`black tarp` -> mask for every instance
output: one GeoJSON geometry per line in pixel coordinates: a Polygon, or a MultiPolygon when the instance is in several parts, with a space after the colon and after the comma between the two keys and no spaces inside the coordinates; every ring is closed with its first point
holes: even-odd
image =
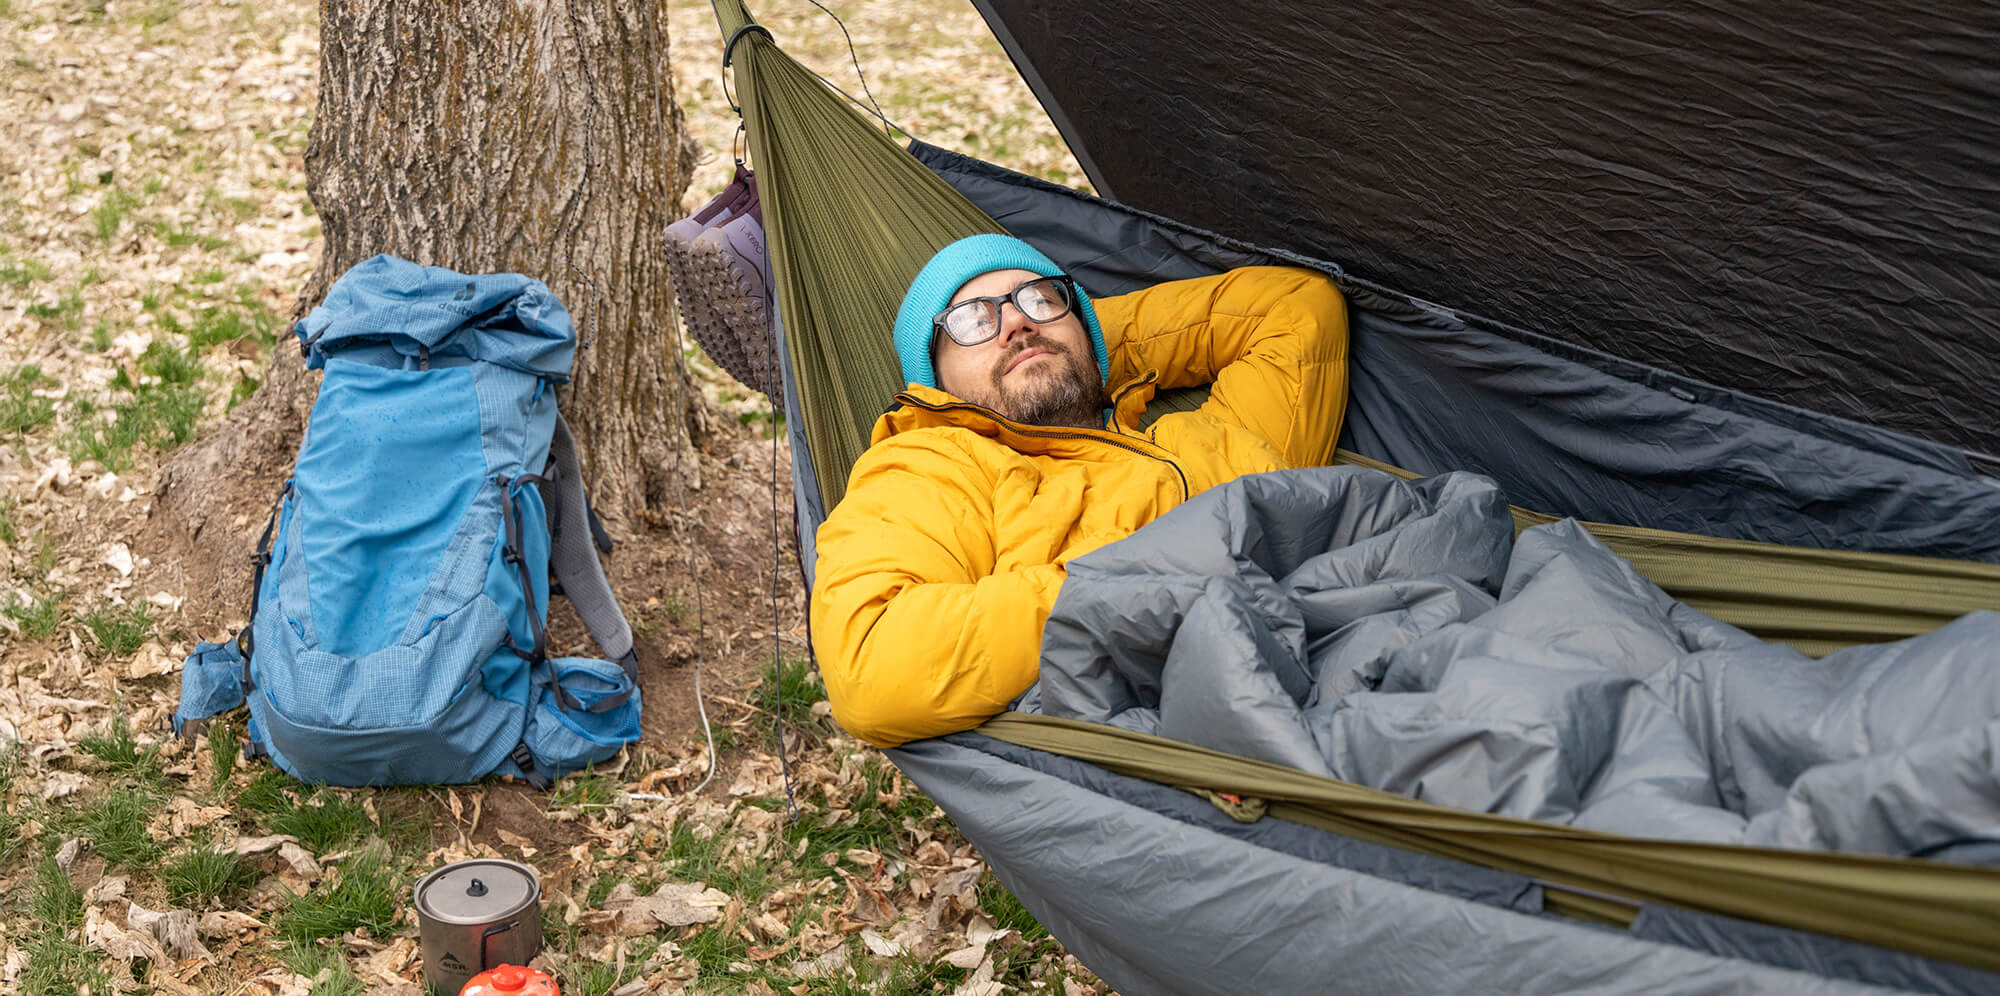
{"type": "Polygon", "coordinates": [[[1260,0],[1244,4],[975,0],[1103,195],[1225,235],[1343,263],[1353,274],[1465,312],[1729,388],[1962,447],[1990,474],[2000,438],[1992,397],[2000,375],[2000,57],[2000,4],[1905,5],[1872,0],[1763,4],[1661,3],[1369,4],[1343,0],[1260,0]]]}

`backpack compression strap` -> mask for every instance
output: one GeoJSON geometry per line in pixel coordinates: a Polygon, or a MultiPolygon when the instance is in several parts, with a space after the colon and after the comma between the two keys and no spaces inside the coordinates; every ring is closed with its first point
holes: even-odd
{"type": "MultiPolygon", "coordinates": [[[[594,541],[592,517],[583,492],[583,478],[575,443],[564,419],[557,414],[550,450],[556,499],[550,503],[553,516],[551,546],[551,569],[563,592],[607,658],[619,663],[634,688],[638,681],[636,654],[629,624],[605,576],[594,541]]],[[[629,696],[623,694],[602,699],[590,708],[598,713],[617,707],[629,696]]]]}

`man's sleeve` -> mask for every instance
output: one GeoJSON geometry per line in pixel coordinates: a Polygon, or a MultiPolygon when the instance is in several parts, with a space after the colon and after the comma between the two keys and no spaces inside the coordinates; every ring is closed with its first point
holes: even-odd
{"type": "Polygon", "coordinates": [[[971,728],[998,713],[1036,680],[1042,628],[1066,573],[1052,563],[994,574],[991,483],[980,480],[985,470],[945,440],[898,437],[893,445],[872,447],[857,463],[847,494],[820,529],[811,616],[812,637],[835,720],[855,737],[882,747],[971,728]]]}
{"type": "Polygon", "coordinates": [[[1347,392],[1347,318],[1344,300],[1329,278],[1308,270],[1284,267],[1245,267],[1214,276],[1167,283],[1094,303],[1112,353],[1112,384],[1158,369],[1162,390],[1212,384],[1211,395],[1201,412],[1246,427],[1280,450],[1288,466],[1318,466],[1331,462],[1341,427],[1347,392]]]}

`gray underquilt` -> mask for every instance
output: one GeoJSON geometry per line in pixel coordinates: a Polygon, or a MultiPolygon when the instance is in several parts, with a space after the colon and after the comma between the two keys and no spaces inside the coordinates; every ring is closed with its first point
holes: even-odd
{"type": "Polygon", "coordinates": [[[2000,830],[2000,614],[1977,612],[1922,638],[1840,651],[1821,660],[1760,640],[1673,600],[1572,520],[1514,533],[1506,501],[1491,479],[1461,472],[1410,482],[1372,471],[1340,466],[1254,475],[1203,493],[1124,540],[1074,561],[1045,630],[1040,681],[1016,704],[1021,709],[1126,727],[1452,806],[1646,836],[1991,862],[2000,830]]]}

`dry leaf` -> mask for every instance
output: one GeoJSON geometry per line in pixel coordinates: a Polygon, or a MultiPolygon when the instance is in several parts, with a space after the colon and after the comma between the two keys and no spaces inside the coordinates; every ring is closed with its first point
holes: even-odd
{"type": "Polygon", "coordinates": [[[849,950],[843,946],[829,951],[815,958],[793,963],[789,968],[791,973],[801,978],[809,979],[823,977],[844,971],[849,965],[849,950]]]}
{"type": "Polygon", "coordinates": [[[974,969],[987,959],[986,949],[984,945],[972,945],[944,954],[939,960],[956,967],[970,971],[974,969]]]}
{"type": "Polygon", "coordinates": [[[278,855],[297,875],[310,881],[319,878],[321,874],[321,868],[310,852],[291,839],[287,839],[278,844],[278,855]]]}
{"type": "Polygon", "coordinates": [[[496,834],[505,843],[518,849],[524,858],[531,857],[537,853],[537,848],[532,840],[520,834],[504,829],[497,829],[496,834]]]}
{"type": "Polygon", "coordinates": [[[664,883],[652,896],[636,897],[628,883],[620,883],[602,905],[603,909],[616,913],[619,932],[627,936],[636,936],[655,932],[661,926],[678,926],[714,922],[722,917],[722,909],[732,901],[727,894],[698,883],[664,883]]]}
{"type": "Polygon", "coordinates": [[[288,835],[276,835],[264,837],[240,837],[228,845],[217,849],[218,853],[245,856],[270,853],[278,850],[281,845],[288,842],[296,844],[296,838],[288,835]]]}
{"type": "Polygon", "coordinates": [[[66,797],[75,793],[88,784],[88,778],[80,772],[52,771],[45,774],[40,797],[46,801],[66,797]]]}
{"type": "Polygon", "coordinates": [[[167,825],[170,836],[177,838],[186,838],[193,829],[212,825],[231,816],[230,811],[220,807],[204,806],[185,796],[175,796],[170,804],[167,825]]]}
{"type": "Polygon", "coordinates": [[[106,876],[85,892],[85,901],[92,905],[103,905],[125,896],[128,888],[128,879],[124,876],[106,876]]]}
{"type": "Polygon", "coordinates": [[[889,958],[897,957],[905,953],[903,946],[898,942],[884,937],[872,930],[864,930],[859,933],[863,943],[870,953],[880,957],[889,958]]]}
{"type": "Polygon", "coordinates": [[[128,963],[136,959],[158,962],[166,960],[166,953],[150,934],[126,929],[105,918],[101,911],[94,907],[86,908],[85,939],[88,946],[102,951],[115,960],[128,963]]]}
{"type": "Polygon", "coordinates": [[[145,931],[167,951],[180,960],[198,959],[204,961],[212,960],[212,956],[198,938],[198,919],[191,911],[177,909],[154,911],[146,910],[135,903],[128,906],[127,923],[132,929],[145,931]]]}
{"type": "Polygon", "coordinates": [[[887,926],[896,920],[896,912],[882,892],[872,887],[850,881],[848,885],[849,893],[847,903],[841,912],[844,918],[853,922],[857,929],[862,925],[887,926]]]}
{"type": "Polygon", "coordinates": [[[399,937],[359,961],[358,972],[369,985],[370,993],[380,993],[397,985],[406,983],[405,974],[419,966],[419,947],[415,938],[399,937]]]}
{"type": "Polygon", "coordinates": [[[264,925],[256,917],[236,911],[216,911],[202,914],[199,918],[197,928],[202,936],[211,937],[233,936],[244,931],[260,929],[264,925]]]}

